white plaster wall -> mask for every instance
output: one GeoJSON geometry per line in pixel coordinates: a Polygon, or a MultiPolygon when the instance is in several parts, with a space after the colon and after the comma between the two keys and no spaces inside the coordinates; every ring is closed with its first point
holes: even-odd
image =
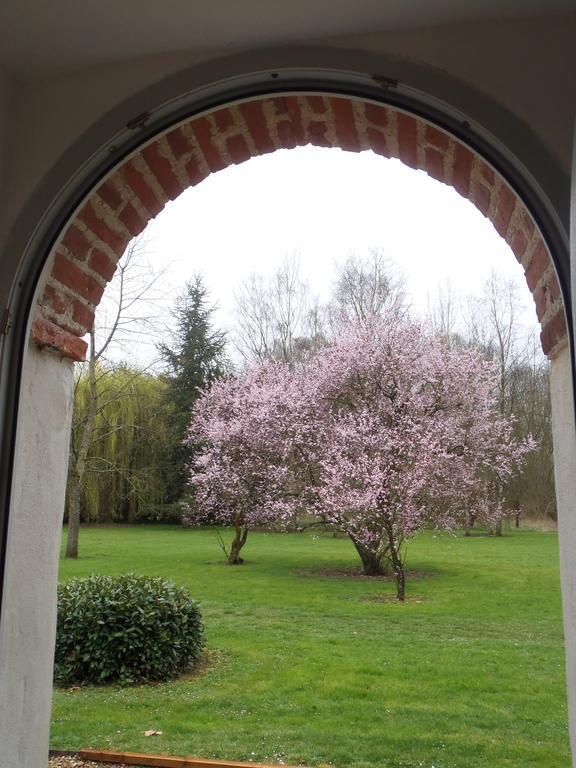
{"type": "Polygon", "coordinates": [[[5,145],[7,138],[8,120],[10,109],[10,97],[12,89],[12,81],[9,75],[0,66],[0,199],[3,199],[3,183],[5,152],[5,145]]]}
{"type": "Polygon", "coordinates": [[[22,381],[13,489],[8,537],[8,549],[0,630],[0,768],[46,768],[49,736],[56,615],[56,590],[59,550],[64,503],[73,391],[73,368],[71,362],[31,346],[27,351],[22,381]]]}
{"type": "MultiPolygon", "coordinates": [[[[312,40],[306,40],[307,45],[386,53],[421,62],[447,72],[478,90],[487,93],[533,129],[568,173],[570,168],[573,118],[576,105],[573,99],[564,97],[573,91],[573,74],[576,67],[576,14],[569,17],[547,17],[532,19],[498,20],[312,40]]],[[[123,62],[112,62],[88,69],[15,86],[11,108],[7,155],[7,187],[11,190],[0,210],[0,249],[2,235],[8,231],[15,216],[41,177],[58,159],[66,148],[104,113],[138,91],[194,64],[245,50],[240,39],[234,49],[197,50],[138,58],[123,62]]],[[[287,32],[285,43],[296,43],[287,32]]]]}
{"type": "Polygon", "coordinates": [[[567,689],[569,708],[569,724],[573,758],[573,763],[576,764],[576,438],[574,430],[575,418],[572,388],[570,352],[567,346],[550,364],[550,380],[552,400],[552,414],[554,445],[554,463],[558,518],[561,578],[566,655],[567,689]]]}

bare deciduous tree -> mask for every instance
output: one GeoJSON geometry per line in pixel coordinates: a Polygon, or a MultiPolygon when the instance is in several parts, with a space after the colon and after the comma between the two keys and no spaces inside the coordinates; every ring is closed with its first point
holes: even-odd
{"type": "Polygon", "coordinates": [[[77,558],[80,522],[81,493],[89,452],[95,437],[95,426],[98,415],[109,402],[100,396],[102,390],[101,381],[107,370],[101,367],[109,353],[125,349],[136,340],[140,340],[153,329],[154,312],[148,311],[144,317],[139,310],[143,302],[154,302],[153,289],[160,276],[152,271],[144,258],[146,247],[143,238],[132,241],[119,263],[108,294],[98,313],[96,322],[89,335],[88,361],[78,369],[77,385],[82,374],[87,375],[90,395],[87,406],[81,416],[75,413],[72,427],[68,482],[68,530],[66,550],[66,558],[77,558]],[[97,333],[102,333],[103,341],[97,345],[97,333]]]}
{"type": "Polygon", "coordinates": [[[441,339],[449,347],[462,344],[462,340],[458,330],[459,303],[452,284],[448,279],[439,286],[434,299],[428,298],[428,324],[433,334],[441,339]]]}
{"type": "Polygon", "coordinates": [[[322,311],[318,304],[311,299],[308,283],[301,278],[298,256],[286,256],[276,272],[267,281],[260,275],[253,274],[244,282],[235,296],[235,312],[237,327],[234,344],[246,362],[259,362],[265,359],[276,359],[292,363],[305,351],[311,348],[322,335],[322,311]]]}
{"type": "Polygon", "coordinates": [[[337,275],[332,298],[329,309],[331,322],[334,326],[344,323],[365,321],[367,318],[383,316],[400,318],[406,314],[408,310],[405,288],[405,280],[392,260],[388,258],[378,248],[371,248],[367,256],[363,257],[355,253],[350,254],[344,263],[337,267],[337,275]]]}

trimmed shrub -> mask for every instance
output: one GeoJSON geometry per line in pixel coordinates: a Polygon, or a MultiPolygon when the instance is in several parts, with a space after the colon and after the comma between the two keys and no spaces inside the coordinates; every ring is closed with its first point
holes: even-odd
{"type": "Polygon", "coordinates": [[[168,581],[132,574],[114,577],[98,575],[83,579],[76,579],[58,585],[58,614],[55,665],[55,677],[60,683],[87,682],[101,684],[113,682],[124,684],[149,681],[163,681],[178,675],[201,653],[204,643],[204,631],[199,608],[186,590],[168,581]]]}

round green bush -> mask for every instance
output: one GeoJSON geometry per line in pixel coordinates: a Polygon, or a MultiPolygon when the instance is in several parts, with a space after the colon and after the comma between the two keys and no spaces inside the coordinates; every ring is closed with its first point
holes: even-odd
{"type": "Polygon", "coordinates": [[[186,590],[162,579],[129,574],[113,577],[98,575],[83,579],[75,579],[58,586],[58,614],[55,665],[55,677],[60,683],[83,682],[102,683],[117,682],[124,684],[138,682],[167,680],[184,671],[191,661],[201,653],[204,643],[204,631],[199,608],[186,590]]]}

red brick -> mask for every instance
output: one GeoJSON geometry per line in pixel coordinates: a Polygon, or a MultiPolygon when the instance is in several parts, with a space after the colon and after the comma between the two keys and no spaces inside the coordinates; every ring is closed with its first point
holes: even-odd
{"type": "Polygon", "coordinates": [[[550,296],[554,302],[561,298],[561,290],[557,275],[555,270],[553,270],[550,277],[548,284],[548,288],[550,296]]]}
{"type": "Polygon", "coordinates": [[[185,170],[191,185],[194,186],[196,185],[206,178],[206,174],[201,170],[198,162],[196,158],[192,157],[185,166],[185,170]]]}
{"type": "Polygon", "coordinates": [[[354,111],[352,103],[345,99],[338,98],[329,100],[334,115],[336,134],[338,145],[342,150],[360,152],[360,144],[357,131],[354,111]]]}
{"type": "Polygon", "coordinates": [[[507,240],[517,260],[521,263],[527,247],[528,239],[524,231],[520,229],[515,229],[513,236],[507,240]]]}
{"type": "Polygon", "coordinates": [[[50,305],[50,306],[56,314],[64,314],[66,310],[67,306],[62,297],[51,284],[47,284],[44,292],[43,303],[50,305]]]}
{"type": "Polygon", "coordinates": [[[477,166],[480,174],[485,180],[491,184],[494,184],[495,180],[495,174],[493,169],[480,159],[477,159],[477,166]]]}
{"type": "Polygon", "coordinates": [[[367,120],[373,124],[378,126],[385,127],[389,124],[388,110],[382,106],[370,103],[366,103],[364,106],[365,115],[367,120]]]}
{"type": "Polygon", "coordinates": [[[496,213],[493,220],[493,223],[498,233],[503,237],[505,237],[516,203],[517,198],[515,194],[504,182],[501,187],[496,213]]]}
{"type": "Polygon", "coordinates": [[[427,124],[425,130],[425,138],[427,142],[436,148],[442,150],[447,150],[449,145],[450,139],[448,135],[435,127],[427,124]]]}
{"type": "Polygon", "coordinates": [[[491,197],[491,191],[486,187],[478,183],[474,183],[471,191],[470,200],[484,216],[487,216],[490,207],[491,197]]]}
{"type": "Polygon", "coordinates": [[[530,240],[534,232],[535,226],[533,221],[531,217],[528,213],[526,209],[522,206],[519,211],[518,220],[517,218],[518,227],[522,229],[526,235],[527,240],[530,240]]]}
{"type": "Polygon", "coordinates": [[[72,222],[66,231],[62,243],[78,261],[84,261],[91,247],[90,243],[81,230],[72,222]]]}
{"type": "Polygon", "coordinates": [[[153,174],[169,199],[174,200],[180,195],[183,190],[177,177],[172,169],[169,160],[160,153],[159,144],[156,142],[149,145],[142,150],[142,155],[153,174]]]}
{"type": "Polygon", "coordinates": [[[290,115],[289,106],[289,102],[293,101],[295,97],[275,97],[270,99],[270,103],[274,106],[276,116],[286,116],[290,115]]]}
{"type": "Polygon", "coordinates": [[[471,151],[458,142],[455,146],[453,171],[452,176],[452,184],[458,193],[468,199],[470,195],[470,184],[472,164],[474,157],[471,151]]]}
{"type": "Polygon", "coordinates": [[[305,97],[307,102],[310,107],[311,111],[315,114],[324,114],[327,112],[327,108],[324,97],[319,96],[310,95],[305,97]]]}
{"type": "Polygon", "coordinates": [[[147,222],[143,222],[136,210],[131,203],[127,203],[118,215],[118,219],[122,222],[133,236],[137,236],[147,227],[147,222]]]}
{"type": "Polygon", "coordinates": [[[441,152],[428,147],[425,152],[425,166],[424,170],[433,178],[441,182],[445,182],[444,167],[444,158],[441,152]]]}
{"type": "Polygon", "coordinates": [[[89,260],[89,267],[108,282],[111,280],[116,270],[116,264],[112,262],[105,253],[95,248],[89,260]]]}
{"type": "Polygon", "coordinates": [[[371,127],[367,127],[367,137],[370,147],[375,153],[386,157],[390,157],[390,153],[387,142],[386,136],[380,131],[371,127]]]}
{"type": "Polygon", "coordinates": [[[304,129],[302,114],[298,97],[286,97],[280,100],[283,102],[284,108],[290,118],[294,135],[297,144],[302,146],[308,143],[308,137],[304,129]]]}
{"type": "Polygon", "coordinates": [[[298,142],[294,131],[293,124],[287,120],[283,120],[277,124],[276,128],[281,147],[291,149],[297,146],[298,142]]]}
{"type": "Polygon", "coordinates": [[[224,131],[231,127],[235,124],[235,120],[232,111],[228,108],[224,108],[213,113],[212,116],[219,131],[224,131]]]}
{"type": "Polygon", "coordinates": [[[142,173],[130,162],[124,166],[123,171],[125,181],[142,205],[148,210],[152,217],[157,216],[163,208],[163,204],[158,201],[153,191],[147,183],[142,173]]]}
{"type": "Polygon", "coordinates": [[[231,137],[226,140],[226,147],[233,164],[239,164],[248,160],[251,156],[251,154],[245,139],[242,135],[237,135],[231,137]]]}
{"type": "Polygon", "coordinates": [[[89,307],[77,300],[73,301],[72,316],[73,320],[81,326],[88,332],[92,329],[94,321],[94,309],[89,307]]]}
{"type": "Polygon", "coordinates": [[[114,211],[118,210],[122,203],[122,197],[118,190],[108,181],[106,181],[98,188],[97,193],[102,200],[114,211]]]}
{"type": "Polygon", "coordinates": [[[192,123],[192,129],[205,160],[211,172],[216,172],[223,169],[227,166],[212,138],[211,128],[207,119],[203,117],[196,120],[192,123]]]}
{"type": "Polygon", "coordinates": [[[399,159],[405,164],[415,169],[418,168],[417,153],[417,125],[416,120],[412,117],[403,113],[398,113],[397,119],[398,121],[398,133],[399,159]]]}
{"type": "Polygon", "coordinates": [[[255,146],[259,154],[264,154],[273,152],[276,148],[270,134],[264,109],[264,102],[260,101],[252,101],[240,105],[239,108],[243,116],[255,146]]]}
{"type": "Polygon", "coordinates": [[[78,362],[84,361],[87,349],[87,343],[73,334],[59,327],[59,326],[45,318],[36,318],[32,324],[31,333],[32,341],[40,347],[47,347],[56,350],[65,357],[78,362]]]}
{"type": "Polygon", "coordinates": [[[104,243],[111,247],[118,256],[121,256],[126,246],[126,242],[115,233],[111,229],[106,222],[98,217],[89,201],[80,212],[77,217],[104,243]]]}
{"type": "Polygon", "coordinates": [[[57,252],[52,271],[52,277],[84,298],[96,305],[101,299],[104,289],[95,279],[81,270],[78,265],[57,252]]]}
{"type": "Polygon", "coordinates": [[[528,268],[526,271],[526,280],[531,291],[533,291],[542,276],[549,265],[550,261],[548,253],[543,241],[540,241],[537,245],[528,268]]]}
{"type": "Polygon", "coordinates": [[[181,127],[178,127],[167,134],[165,138],[172,152],[175,159],[178,160],[192,152],[192,147],[188,138],[184,133],[181,127]]]}
{"type": "Polygon", "coordinates": [[[545,354],[549,354],[552,349],[567,335],[566,322],[563,308],[561,308],[543,328],[540,337],[543,350],[545,354]]]}
{"type": "Polygon", "coordinates": [[[331,147],[332,145],[326,135],[328,127],[325,122],[313,121],[308,124],[309,142],[313,145],[323,147],[331,147]]]}

